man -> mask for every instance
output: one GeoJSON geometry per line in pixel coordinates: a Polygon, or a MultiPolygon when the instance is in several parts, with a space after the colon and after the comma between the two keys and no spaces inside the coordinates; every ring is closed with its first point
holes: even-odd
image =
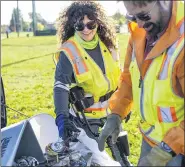
{"type": "Polygon", "coordinates": [[[112,112],[108,117],[107,121],[100,135],[98,144],[101,151],[104,149],[104,142],[109,135],[112,135],[115,142],[120,130],[121,122],[128,114],[130,112],[133,102],[134,106],[134,111],[138,112],[140,116],[139,128],[143,138],[140,158],[137,166],[181,166],[182,159],[184,158],[184,4],[180,1],[132,1],[124,1],[124,4],[127,10],[127,18],[131,21],[128,25],[131,34],[129,42],[123,71],[120,78],[120,82],[118,90],[114,93],[109,101],[109,105],[112,112]]]}
{"type": "Polygon", "coordinates": [[[9,34],[10,30],[8,26],[6,28],[6,34],[7,38],[9,38],[9,34]]]}

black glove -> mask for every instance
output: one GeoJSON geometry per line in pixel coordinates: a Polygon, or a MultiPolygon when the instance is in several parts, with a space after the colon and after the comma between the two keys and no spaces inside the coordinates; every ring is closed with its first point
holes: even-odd
{"type": "Polygon", "coordinates": [[[69,119],[70,118],[65,116],[61,114],[57,116],[56,121],[56,125],[58,126],[59,136],[62,137],[63,140],[65,140],[69,137],[71,137],[73,132],[80,132],[79,128],[78,130],[77,128],[73,122],[69,119]]]}

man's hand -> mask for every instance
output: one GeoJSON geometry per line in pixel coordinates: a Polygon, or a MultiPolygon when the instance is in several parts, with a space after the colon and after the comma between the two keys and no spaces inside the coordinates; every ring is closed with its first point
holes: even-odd
{"type": "Polygon", "coordinates": [[[111,135],[112,136],[113,144],[116,143],[118,136],[121,130],[121,117],[119,115],[115,114],[110,114],[109,116],[108,114],[107,120],[103,128],[98,140],[98,146],[100,151],[103,151],[104,150],[105,142],[108,137],[109,136],[111,135]]]}
{"type": "Polygon", "coordinates": [[[149,154],[146,156],[140,159],[138,166],[166,166],[167,163],[172,159],[172,155],[169,153],[163,150],[157,146],[156,146],[154,147],[153,147],[149,154]]]}
{"type": "Polygon", "coordinates": [[[58,126],[59,136],[62,137],[63,140],[65,140],[69,137],[71,137],[73,132],[80,132],[79,128],[78,130],[77,128],[73,122],[69,119],[70,118],[65,116],[61,114],[57,116],[56,121],[56,125],[58,126]]]}

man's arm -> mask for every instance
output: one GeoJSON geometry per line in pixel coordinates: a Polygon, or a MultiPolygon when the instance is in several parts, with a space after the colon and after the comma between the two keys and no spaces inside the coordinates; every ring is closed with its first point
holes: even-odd
{"type": "Polygon", "coordinates": [[[109,106],[113,114],[114,113],[120,115],[123,120],[130,112],[132,105],[133,98],[132,97],[132,85],[131,76],[129,71],[130,61],[131,63],[132,47],[132,41],[130,37],[129,42],[127,48],[126,56],[125,59],[124,68],[122,73],[120,77],[120,81],[118,87],[118,89],[112,96],[109,100],[109,106]]]}
{"type": "MultiPolygon", "coordinates": [[[[184,144],[184,138],[185,132],[184,125],[185,127],[184,119],[180,124],[180,126],[172,128],[168,131],[163,140],[166,144],[168,144],[171,149],[177,154],[181,154],[185,155],[184,144]]],[[[176,62],[174,68],[175,66],[174,72],[176,73],[177,81],[179,84],[181,88],[181,92],[183,97],[184,97],[184,49],[183,49],[180,54],[176,62]]]]}

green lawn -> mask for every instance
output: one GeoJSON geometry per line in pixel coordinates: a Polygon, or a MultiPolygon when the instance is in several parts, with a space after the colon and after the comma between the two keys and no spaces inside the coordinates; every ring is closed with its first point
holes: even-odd
{"type": "MultiPolygon", "coordinates": [[[[54,112],[53,97],[53,90],[54,76],[55,66],[52,59],[52,53],[55,52],[57,46],[56,43],[56,36],[38,37],[31,37],[27,38],[26,34],[22,34],[20,38],[15,38],[15,36],[11,38],[2,40],[1,69],[1,73],[3,78],[6,95],[6,99],[7,105],[26,114],[26,115],[31,116],[42,112],[52,114],[50,115],[55,116],[54,112]]],[[[129,135],[129,139],[131,151],[130,160],[136,166],[139,155],[140,149],[141,136],[137,127],[137,122],[138,118],[134,112],[128,124],[123,124],[124,129],[128,131],[129,135]]],[[[119,42],[121,53],[121,60],[123,65],[123,63],[128,39],[128,35],[123,35],[119,35],[119,42]]],[[[26,118],[8,109],[8,125],[18,122],[22,120],[26,118]]]]}
{"type": "MultiPolygon", "coordinates": [[[[26,37],[27,35],[28,33],[30,38],[31,37],[33,36],[33,32],[21,32],[19,33],[19,37],[26,37]]],[[[16,32],[12,32],[10,33],[9,34],[9,38],[17,38],[18,36],[18,34],[16,32]]],[[[1,38],[7,38],[6,33],[2,33],[1,36],[1,38]]]]}

